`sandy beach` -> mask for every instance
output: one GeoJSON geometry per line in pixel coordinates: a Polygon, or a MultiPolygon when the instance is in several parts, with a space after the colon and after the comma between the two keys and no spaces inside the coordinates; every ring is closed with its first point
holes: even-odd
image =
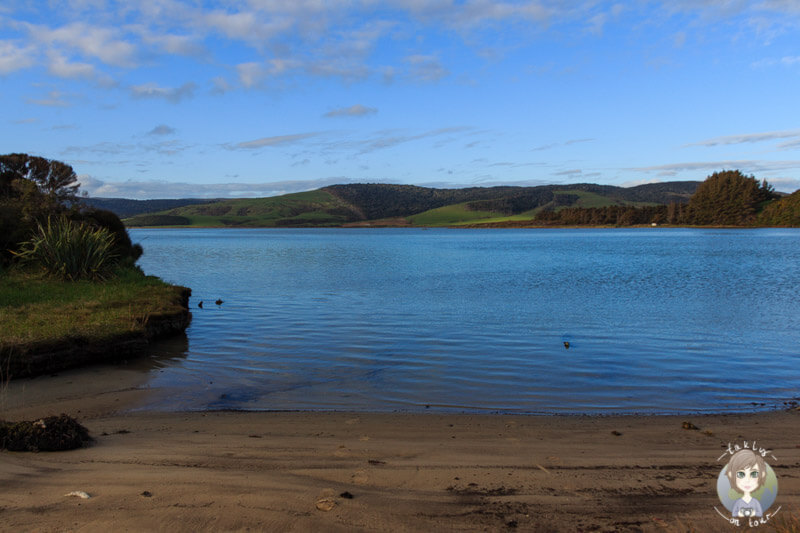
{"type": "Polygon", "coordinates": [[[145,397],[160,393],[141,387],[142,374],[93,370],[12,383],[4,393],[0,417],[10,420],[32,419],[64,412],[81,420],[96,441],[89,447],[73,451],[41,453],[0,452],[0,531],[716,531],[735,530],[714,508],[725,511],[716,495],[716,482],[729,444],[753,443],[770,450],[767,459],[778,477],[780,492],[770,512],[780,509],[760,530],[768,530],[800,511],[800,426],[797,411],[729,415],[612,417],[312,412],[159,412],[135,410],[145,397]],[[74,491],[85,492],[91,497],[65,496],[74,491]],[[683,429],[686,421],[699,429],[683,429]]]}

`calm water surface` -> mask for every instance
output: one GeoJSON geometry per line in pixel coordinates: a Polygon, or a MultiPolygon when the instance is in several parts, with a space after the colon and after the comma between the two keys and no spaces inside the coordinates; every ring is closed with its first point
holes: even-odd
{"type": "Polygon", "coordinates": [[[193,320],[185,339],[158,344],[153,351],[150,386],[171,389],[170,401],[146,407],[172,409],[444,410],[539,413],[598,413],[736,411],[775,406],[800,394],[800,308],[798,294],[800,263],[800,231],[794,230],[645,229],[533,230],[307,229],[133,229],[130,235],[146,249],[139,263],[146,272],[192,288],[193,320]]]}

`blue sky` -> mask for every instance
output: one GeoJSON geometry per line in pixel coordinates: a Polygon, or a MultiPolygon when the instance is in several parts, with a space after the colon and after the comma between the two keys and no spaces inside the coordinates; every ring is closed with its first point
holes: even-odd
{"type": "Polygon", "coordinates": [[[137,198],[268,196],[350,182],[385,182],[444,187],[596,183],[627,186],[656,181],[701,180],[716,170],[737,169],[767,180],[782,192],[800,189],[800,2],[793,0],[550,1],[426,0],[381,1],[363,0],[245,0],[214,3],[183,0],[61,1],[3,0],[0,11],[0,153],[23,152],[65,161],[73,166],[89,195],[137,198]]]}

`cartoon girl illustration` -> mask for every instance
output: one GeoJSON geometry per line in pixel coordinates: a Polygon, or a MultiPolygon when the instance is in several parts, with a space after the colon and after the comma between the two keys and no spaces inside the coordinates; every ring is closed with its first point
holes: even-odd
{"type": "Polygon", "coordinates": [[[726,475],[732,489],[743,496],[735,501],[732,510],[732,517],[761,517],[763,513],[761,503],[751,495],[764,485],[767,475],[767,470],[765,462],[761,456],[749,449],[742,449],[733,454],[728,464],[726,475]]]}

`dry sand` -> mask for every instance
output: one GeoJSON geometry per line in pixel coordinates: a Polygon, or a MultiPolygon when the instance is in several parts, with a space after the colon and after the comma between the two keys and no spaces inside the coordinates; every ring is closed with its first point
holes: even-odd
{"type": "Polygon", "coordinates": [[[0,452],[0,531],[425,531],[736,531],[714,509],[724,510],[716,496],[716,482],[728,445],[756,439],[759,446],[768,447],[776,459],[766,458],[780,480],[778,497],[770,512],[781,506],[778,515],[758,530],[767,530],[800,511],[800,411],[739,415],[640,417],[576,417],[314,412],[207,412],[175,413],[132,411],[151,391],[140,388],[141,374],[112,377],[95,371],[12,384],[0,406],[0,416],[10,420],[30,419],[65,412],[80,419],[96,440],[91,447],[67,452],[36,453],[0,452]],[[83,490],[90,499],[64,495],[83,490]],[[700,429],[683,429],[686,420],[700,429]]]}

